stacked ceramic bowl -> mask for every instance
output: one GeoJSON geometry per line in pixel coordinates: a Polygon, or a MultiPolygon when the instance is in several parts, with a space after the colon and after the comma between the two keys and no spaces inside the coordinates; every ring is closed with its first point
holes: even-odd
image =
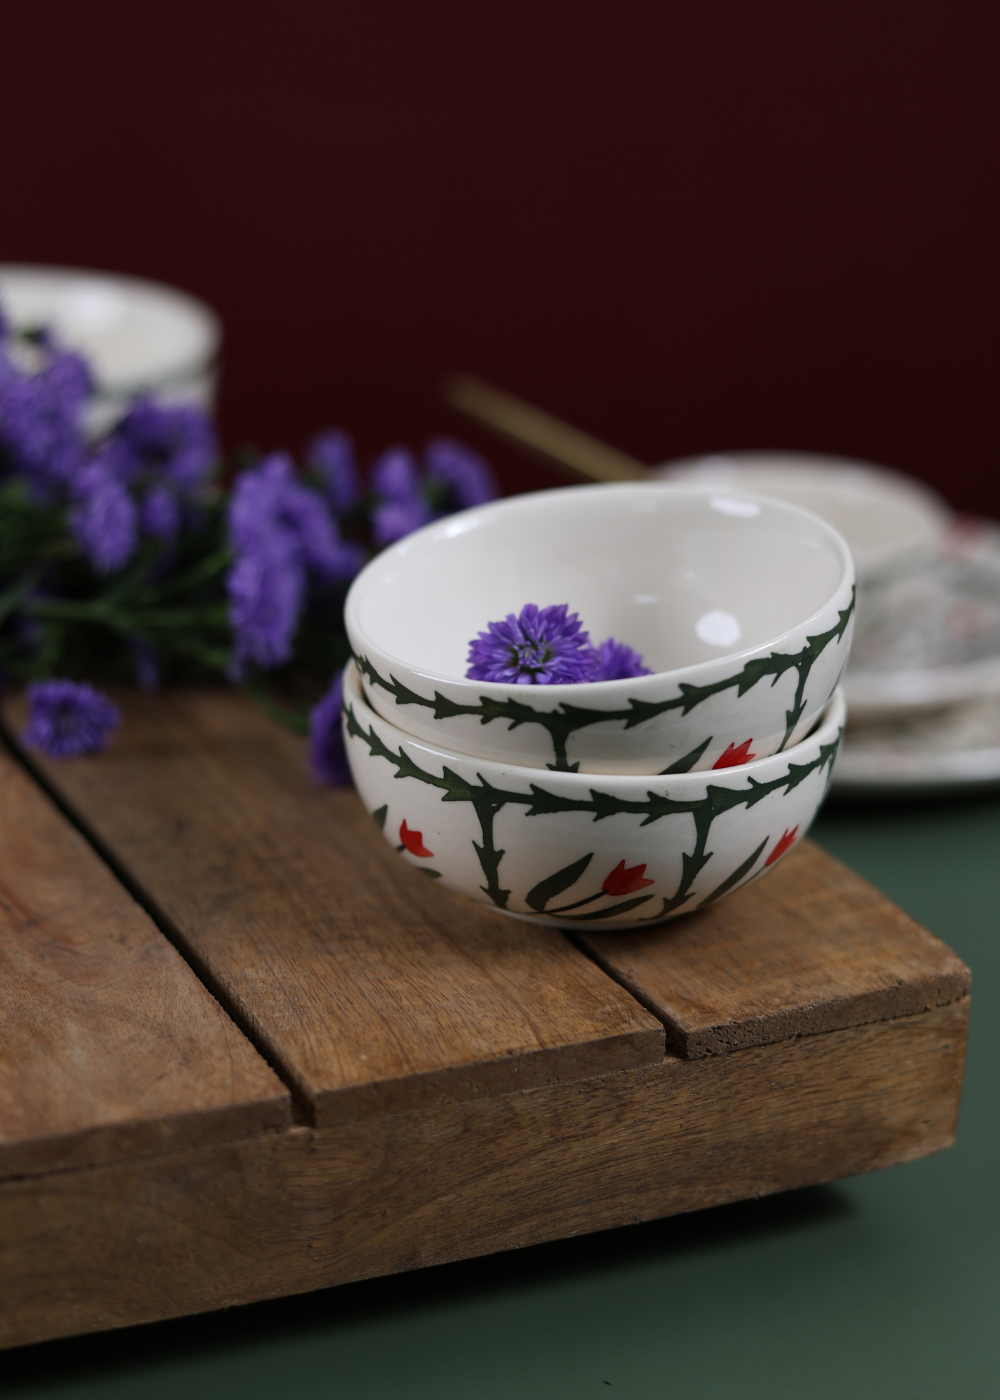
{"type": "Polygon", "coordinates": [[[828,787],[846,712],[837,685],[850,647],[854,605],[854,568],[849,550],[835,529],[798,507],[744,494],[656,483],[575,487],[519,497],[451,516],[408,537],[373,560],[352,584],[345,619],[355,658],[344,675],[344,733],[356,787],[379,826],[404,859],[455,889],[508,914],[574,927],[579,921],[627,928],[705,906],[766,873],[806,831],[828,787]],[[643,654],[651,675],[552,686],[467,679],[469,646],[479,632],[527,604],[570,604],[596,640],[611,635],[643,654]]]}

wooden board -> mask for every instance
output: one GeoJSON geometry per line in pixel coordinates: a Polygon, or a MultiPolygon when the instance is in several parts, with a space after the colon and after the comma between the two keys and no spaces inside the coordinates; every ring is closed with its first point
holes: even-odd
{"type": "Polygon", "coordinates": [[[0,1181],[0,1344],[8,1345],[273,1296],[729,1201],[904,1161],[947,1146],[955,1132],[968,1012],[968,971],[944,946],[851,873],[804,841],[766,879],[708,910],[640,934],[574,936],[512,921],[452,896],[393,855],[352,794],[316,790],[307,779],[301,746],[236,694],[125,696],[126,725],[107,755],[34,769],[93,843],[89,848],[19,770],[9,785],[6,828],[16,850],[18,906],[56,923],[62,940],[89,948],[101,975],[71,983],[50,1023],[72,1011],[91,1036],[75,1082],[94,1125],[101,1115],[140,1134],[79,1157],[53,1150],[66,1066],[44,1047],[22,1096],[21,1149],[36,1176],[0,1181]],[[230,1056],[269,1078],[236,1106],[223,1093],[230,1056]],[[289,1124],[288,1097],[237,1029],[255,1044],[296,1099],[297,1123],[289,1124]],[[154,916],[159,930],[99,863],[96,848],[154,916]],[[103,1044],[97,1030],[117,1016],[125,1028],[103,1044]],[[163,1086],[148,1074],[158,1056],[168,1068],[163,1086]],[[173,1028],[156,1020],[167,1003],[178,1008],[173,1028]],[[181,1105],[196,1106],[176,1137],[181,1105]],[[264,1101],[281,1117],[264,1123],[264,1101]]]}
{"type": "Polygon", "coordinates": [[[48,1177],[42,1194],[30,1182],[0,1184],[0,1346],[242,1303],[620,1225],[800,1186],[917,1157],[949,1145],[954,1129],[968,1006],[960,1002],[912,1017],[688,1061],[668,1057],[657,1067],[400,1114],[371,1116],[323,1132],[300,1127],[273,1138],[48,1177]]]}
{"type": "Polygon", "coordinates": [[[209,1142],[219,1142],[286,1128],[291,1122],[289,1093],[153,924],[19,766],[0,749],[0,1176],[61,1168],[209,1142]]]}
{"type": "Polygon", "coordinates": [[[970,992],[970,972],[957,956],[873,887],[807,840],[767,879],[755,883],[740,896],[656,930],[580,935],[578,940],[607,971],[665,1023],[670,1041],[686,1057],[725,1053],[735,1048],[912,1014],[956,1000],[970,992]]]}
{"type": "Polygon", "coordinates": [[[352,793],[318,789],[308,780],[301,741],[282,731],[245,697],[222,691],[121,698],[126,717],[118,744],[101,758],[42,765],[46,779],[127,870],[235,1016],[296,1088],[309,1118],[321,1126],[362,1113],[494,1093],[658,1062],[665,1051],[663,1026],[557,932],[495,915],[443,890],[393,855],[352,793]]]}

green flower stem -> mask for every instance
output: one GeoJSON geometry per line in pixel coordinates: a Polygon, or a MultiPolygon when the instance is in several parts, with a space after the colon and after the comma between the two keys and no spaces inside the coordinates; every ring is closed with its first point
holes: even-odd
{"type": "MultiPolygon", "coordinates": [[[[262,683],[257,678],[249,678],[242,683],[241,688],[269,717],[300,736],[306,736],[309,732],[309,711],[297,709],[274,700],[262,683]]],[[[383,808],[381,825],[384,827],[386,808],[383,808]]]]}
{"type": "Polygon", "coordinates": [[[224,627],[228,619],[228,605],[221,602],[186,608],[163,609],[146,606],[128,610],[102,596],[90,600],[41,598],[29,600],[24,606],[24,613],[46,620],[69,622],[86,621],[102,623],[117,630],[131,634],[159,629],[171,630],[200,625],[224,627]]]}
{"type": "Polygon", "coordinates": [[[184,573],[155,586],[148,586],[142,589],[139,595],[144,603],[158,602],[208,581],[222,574],[233,559],[231,548],[225,547],[208,556],[194,565],[184,573]]]}
{"type": "Polygon", "coordinates": [[[31,593],[38,585],[42,576],[42,571],[39,567],[27,571],[16,583],[0,596],[0,626],[15,611],[22,606],[31,593]]]}

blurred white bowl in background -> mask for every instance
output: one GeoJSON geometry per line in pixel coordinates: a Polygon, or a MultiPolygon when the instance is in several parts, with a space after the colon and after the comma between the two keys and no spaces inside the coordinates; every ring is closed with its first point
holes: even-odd
{"type": "Polygon", "coordinates": [[[890,568],[933,549],[950,515],[946,502],[933,491],[906,475],[852,459],[816,454],[776,451],[741,451],[722,455],[701,456],[670,461],[656,468],[656,474],[668,480],[745,491],[784,500],[817,514],[839,531],[851,549],[861,584],[890,568]]]}
{"type": "Polygon", "coordinates": [[[221,321],[207,305],[185,292],[145,279],[77,269],[0,263],[0,304],[12,325],[19,330],[51,328],[61,344],[86,356],[96,380],[97,396],[86,421],[88,430],[95,435],[112,426],[135,396],[148,393],[172,402],[194,403],[211,412],[214,407],[218,355],[222,337],[221,321]]]}

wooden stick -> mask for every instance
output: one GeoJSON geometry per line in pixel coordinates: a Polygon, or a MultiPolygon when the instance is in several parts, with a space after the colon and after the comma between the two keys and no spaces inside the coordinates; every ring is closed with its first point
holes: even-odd
{"type": "Polygon", "coordinates": [[[597,481],[617,481],[643,479],[649,475],[649,468],[630,456],[532,405],[473,376],[458,374],[448,378],[443,385],[443,396],[450,405],[515,442],[597,481]]]}

